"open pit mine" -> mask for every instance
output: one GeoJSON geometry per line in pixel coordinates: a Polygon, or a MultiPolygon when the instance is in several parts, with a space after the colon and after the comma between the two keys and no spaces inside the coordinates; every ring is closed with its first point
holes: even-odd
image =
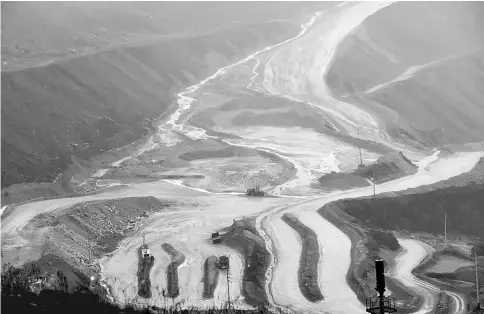
{"type": "Polygon", "coordinates": [[[44,300],[95,297],[79,304],[85,313],[109,307],[115,313],[126,311],[206,311],[356,314],[361,313],[483,313],[484,295],[484,42],[484,2],[382,2],[218,2],[214,3],[124,2],[2,3],[2,194],[1,209],[2,311],[77,311],[64,300],[48,304],[44,300]]]}

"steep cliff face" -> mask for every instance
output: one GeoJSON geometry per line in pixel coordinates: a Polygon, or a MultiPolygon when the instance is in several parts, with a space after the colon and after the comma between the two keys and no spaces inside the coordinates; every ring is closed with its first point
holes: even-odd
{"type": "Polygon", "coordinates": [[[331,67],[326,78],[333,94],[348,99],[378,114],[385,122],[390,135],[408,142],[416,142],[431,146],[447,143],[458,143],[484,140],[484,127],[481,122],[484,118],[484,90],[477,86],[484,86],[484,36],[481,30],[484,29],[484,21],[479,18],[484,12],[484,5],[480,3],[463,2],[433,3],[415,3],[409,2],[392,4],[370,17],[343,40],[337,51],[331,67]]]}
{"type": "MultiPolygon", "coordinates": [[[[2,81],[2,188],[16,183],[53,181],[71,162],[73,156],[86,160],[107,150],[124,146],[148,133],[154,120],[175,103],[176,94],[186,87],[214,73],[218,68],[240,59],[259,48],[281,41],[298,32],[299,24],[285,21],[258,22],[264,19],[260,16],[255,23],[235,24],[222,28],[205,27],[198,36],[195,31],[196,22],[191,27],[191,33],[170,37],[153,37],[156,31],[155,26],[144,26],[136,32],[151,31],[149,39],[142,43],[137,42],[130,46],[105,43],[86,53],[69,55],[64,52],[72,43],[68,41],[55,49],[60,51],[56,61],[32,64],[43,52],[50,42],[41,40],[36,44],[31,44],[32,57],[14,54],[8,45],[8,41],[16,43],[7,35],[7,44],[2,45],[2,53],[8,54],[17,64],[22,57],[28,68],[19,68],[3,63],[2,81]]],[[[111,25],[113,21],[107,21],[106,28],[118,29],[122,26],[111,25]]],[[[69,32],[64,30],[59,36],[65,39],[69,32]]],[[[13,46],[28,45],[28,41],[13,46]]]]}

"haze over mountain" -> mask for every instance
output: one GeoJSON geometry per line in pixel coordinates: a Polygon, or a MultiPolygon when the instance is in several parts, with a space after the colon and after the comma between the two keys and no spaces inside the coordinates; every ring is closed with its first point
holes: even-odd
{"type": "Polygon", "coordinates": [[[2,3],[2,260],[19,266],[30,261],[42,268],[44,289],[65,278],[71,287],[89,280],[110,302],[162,307],[177,304],[184,308],[224,307],[229,302],[235,308],[248,310],[262,303],[273,310],[290,310],[294,313],[364,313],[365,299],[374,295],[375,276],[374,259],[384,259],[389,295],[396,296],[399,313],[464,313],[466,303],[478,303],[473,274],[484,275],[481,251],[473,248],[481,231],[484,152],[484,25],[484,4],[477,2],[367,2],[301,2],[107,3],[2,3]],[[230,285],[226,276],[222,255],[229,257],[230,285]]]}
{"type": "Polygon", "coordinates": [[[226,3],[195,4],[179,3],[79,3],[73,2],[47,3],[2,2],[2,188],[15,183],[52,181],[71,163],[73,155],[85,160],[106,150],[123,146],[146,134],[152,122],[174,103],[176,91],[209,75],[224,64],[240,59],[256,48],[271,42],[279,42],[298,29],[298,12],[303,12],[316,4],[297,5],[289,3],[277,6],[255,2],[249,9],[240,3],[234,3],[229,11],[226,3]]]}
{"type": "Polygon", "coordinates": [[[339,97],[347,101],[356,103],[381,116],[391,135],[400,138],[416,141],[429,146],[437,146],[448,143],[480,142],[484,137],[484,111],[482,105],[484,101],[484,56],[484,23],[482,19],[484,8],[480,2],[421,2],[415,3],[403,2],[393,4],[370,17],[342,41],[334,58],[326,77],[332,92],[339,97]]]}

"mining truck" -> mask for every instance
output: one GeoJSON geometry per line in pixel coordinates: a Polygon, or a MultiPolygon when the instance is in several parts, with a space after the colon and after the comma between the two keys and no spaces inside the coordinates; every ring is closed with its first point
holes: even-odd
{"type": "Polygon", "coordinates": [[[219,260],[218,267],[221,269],[228,269],[229,267],[229,257],[225,255],[221,256],[220,255],[219,260]]]}
{"type": "Polygon", "coordinates": [[[246,195],[249,196],[264,196],[266,195],[264,191],[260,190],[259,184],[258,186],[257,184],[255,188],[251,188],[247,189],[246,195]]]}
{"type": "Polygon", "coordinates": [[[214,244],[218,244],[222,242],[222,239],[219,233],[220,232],[214,232],[216,233],[212,233],[211,240],[212,238],[212,243],[214,244]]]}

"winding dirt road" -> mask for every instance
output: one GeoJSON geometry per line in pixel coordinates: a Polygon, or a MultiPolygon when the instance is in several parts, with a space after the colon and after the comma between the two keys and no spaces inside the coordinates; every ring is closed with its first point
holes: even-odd
{"type": "MultiPolygon", "coordinates": [[[[318,214],[317,210],[329,202],[345,198],[354,198],[371,195],[373,192],[371,187],[337,193],[333,193],[325,197],[301,202],[290,206],[277,208],[260,216],[257,222],[258,228],[266,242],[267,247],[273,252],[273,257],[267,277],[270,281],[268,287],[273,307],[288,308],[295,312],[313,313],[324,311],[336,313],[364,312],[364,308],[346,282],[346,277],[351,261],[350,253],[351,243],[349,238],[341,231],[318,214]],[[296,233],[281,220],[281,216],[287,212],[296,216],[305,224],[317,233],[322,256],[319,268],[319,283],[326,301],[319,303],[309,302],[302,294],[297,284],[297,272],[299,265],[299,255],[302,249],[296,233]]],[[[417,174],[376,186],[377,193],[403,190],[441,181],[471,170],[480,158],[484,156],[484,152],[476,153],[460,153],[441,159],[434,160],[436,156],[430,156],[420,163],[420,168],[417,174]],[[430,170],[426,170],[431,163],[430,170]]]]}
{"type": "MultiPolygon", "coordinates": [[[[397,238],[404,251],[396,257],[394,267],[389,271],[389,275],[414,291],[418,295],[424,298],[419,310],[414,313],[422,314],[431,312],[435,307],[437,300],[437,296],[440,291],[438,287],[417,278],[412,274],[413,269],[419,265],[422,261],[434,251],[432,247],[425,243],[412,239],[397,238]]],[[[441,290],[451,297],[453,305],[453,313],[460,314],[465,312],[465,301],[463,297],[453,292],[445,290],[441,290]]]]}

